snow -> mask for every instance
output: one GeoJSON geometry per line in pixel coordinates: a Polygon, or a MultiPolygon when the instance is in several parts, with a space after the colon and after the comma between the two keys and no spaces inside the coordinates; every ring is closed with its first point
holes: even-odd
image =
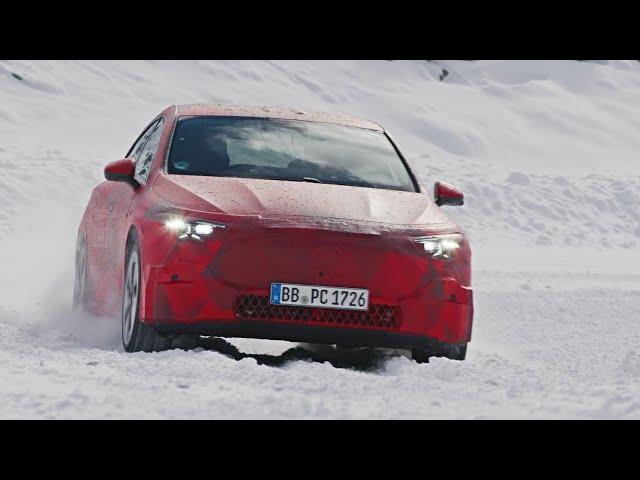
{"type": "Polygon", "coordinates": [[[224,61],[142,62],[125,61],[1,61],[0,66],[0,243],[0,418],[640,418],[640,65],[638,61],[580,62],[542,61],[362,61],[224,61]],[[193,351],[125,354],[120,346],[118,321],[70,313],[76,228],[91,190],[101,179],[103,164],[122,157],[143,127],[168,104],[195,102],[272,105],[359,115],[388,127],[427,184],[443,179],[465,191],[465,207],[447,209],[466,230],[473,246],[476,313],[472,342],[465,363],[439,359],[420,365],[407,358],[374,352],[308,351],[290,343],[234,339],[193,351]],[[450,74],[439,80],[444,67],[450,74]]]}

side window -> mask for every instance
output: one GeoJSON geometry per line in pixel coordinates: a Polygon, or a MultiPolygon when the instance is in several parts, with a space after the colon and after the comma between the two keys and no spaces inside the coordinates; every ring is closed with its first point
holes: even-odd
{"type": "Polygon", "coordinates": [[[132,158],[137,161],[144,146],[147,140],[154,129],[155,125],[153,125],[148,128],[132,147],[126,157],[132,158]]]}
{"type": "Polygon", "coordinates": [[[162,133],[164,122],[162,118],[148,130],[147,141],[143,145],[137,156],[133,155],[136,160],[136,165],[134,178],[141,183],[146,183],[147,178],[157,150],[162,133]]]}

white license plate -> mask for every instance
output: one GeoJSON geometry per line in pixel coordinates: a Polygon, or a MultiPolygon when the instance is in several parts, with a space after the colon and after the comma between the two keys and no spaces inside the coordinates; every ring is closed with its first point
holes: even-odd
{"type": "Polygon", "coordinates": [[[369,292],[367,289],[346,288],[337,287],[306,285],[279,283],[272,283],[270,293],[270,303],[276,305],[284,305],[308,307],[336,308],[340,309],[361,310],[368,310],[369,292]]]}

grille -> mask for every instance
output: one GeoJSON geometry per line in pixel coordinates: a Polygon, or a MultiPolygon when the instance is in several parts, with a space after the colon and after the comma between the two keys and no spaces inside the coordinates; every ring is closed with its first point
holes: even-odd
{"type": "Polygon", "coordinates": [[[398,306],[370,303],[368,311],[345,310],[272,305],[267,296],[246,295],[238,297],[235,307],[236,318],[247,320],[262,320],[286,322],[353,327],[367,327],[389,329],[399,328],[401,321],[401,313],[398,306]]]}

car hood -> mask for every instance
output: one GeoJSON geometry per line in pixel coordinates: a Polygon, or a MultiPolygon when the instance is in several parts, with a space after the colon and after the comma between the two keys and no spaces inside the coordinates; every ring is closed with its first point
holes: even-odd
{"type": "Polygon", "coordinates": [[[173,205],[187,209],[227,215],[251,216],[269,219],[309,219],[338,221],[348,224],[374,224],[392,226],[399,228],[427,228],[439,230],[450,230],[458,228],[426,194],[370,188],[288,181],[219,177],[172,175],[159,175],[153,185],[154,192],[173,205]]]}

